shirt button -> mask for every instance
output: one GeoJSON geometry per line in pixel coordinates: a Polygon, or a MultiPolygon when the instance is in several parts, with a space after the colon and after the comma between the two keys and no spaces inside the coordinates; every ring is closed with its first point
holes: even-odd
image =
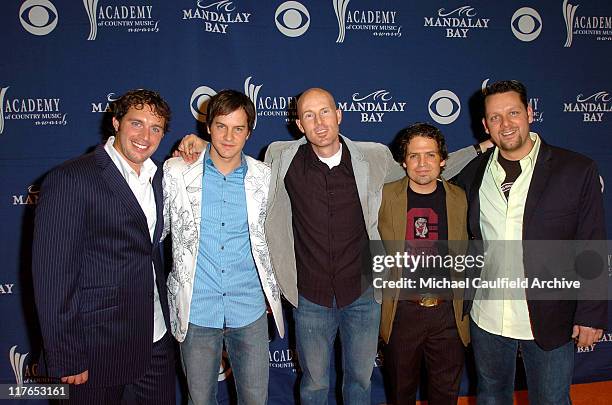
{"type": "Polygon", "coordinates": [[[223,273],[225,273],[225,270],[223,269],[220,271],[223,273]]]}
{"type": "Polygon", "coordinates": [[[221,250],[224,250],[224,246],[221,246],[221,250]]]}
{"type": "Polygon", "coordinates": [[[223,222],[222,221],[221,226],[225,226],[225,223],[223,222]]]}
{"type": "Polygon", "coordinates": [[[226,293],[223,293],[222,296],[226,296],[226,293]]]}

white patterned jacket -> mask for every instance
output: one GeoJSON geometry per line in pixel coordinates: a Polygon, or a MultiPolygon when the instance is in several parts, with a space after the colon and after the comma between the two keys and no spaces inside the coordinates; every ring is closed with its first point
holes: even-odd
{"type": "MultiPolygon", "coordinates": [[[[199,245],[202,195],[203,159],[206,154],[202,153],[197,161],[192,164],[185,163],[182,158],[172,158],[165,162],[163,175],[164,227],[162,239],[170,232],[172,236],[173,265],[167,281],[171,331],[174,337],[180,342],[184,341],[188,328],[191,302],[199,245]]],[[[270,258],[264,227],[270,177],[270,169],[268,165],[245,155],[247,166],[247,173],[244,180],[245,186],[248,224],[252,253],[264,293],[274,316],[275,321],[280,337],[284,336],[284,327],[280,292],[270,258]]]]}

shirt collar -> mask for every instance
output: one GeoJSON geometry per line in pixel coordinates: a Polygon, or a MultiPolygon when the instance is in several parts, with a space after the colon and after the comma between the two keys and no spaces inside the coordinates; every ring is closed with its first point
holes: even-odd
{"type": "MultiPolygon", "coordinates": [[[[530,132],[529,135],[532,141],[534,142],[530,152],[526,156],[519,160],[519,162],[523,171],[528,170],[526,169],[532,170],[535,166],[541,143],[541,140],[538,134],[534,132],[530,132]]],[[[495,148],[494,152],[492,154],[490,159],[489,164],[490,169],[496,172],[504,170],[499,163],[498,159],[499,153],[499,148],[495,148]]]]}
{"type": "MultiPolygon", "coordinates": [[[[248,168],[248,166],[244,152],[241,152],[241,162],[240,166],[233,170],[228,176],[234,173],[240,174],[245,178],[248,168]]],[[[204,158],[205,166],[215,168],[215,170],[218,170],[214,164],[210,156],[210,152],[211,144],[209,143],[206,148],[204,158]]]]}
{"type": "MultiPolygon", "coordinates": [[[[306,143],[304,147],[306,148],[306,152],[304,158],[306,159],[304,169],[315,166],[319,164],[323,165],[329,169],[329,167],[322,161],[319,158],[314,151],[310,143],[306,143]]],[[[335,167],[344,166],[348,169],[352,171],[351,156],[347,147],[342,137],[340,137],[341,149],[341,157],[339,165],[335,167]]]]}
{"type": "Polygon", "coordinates": [[[143,162],[140,172],[140,175],[133,169],[113,145],[116,139],[114,136],[110,136],[104,146],[104,148],[113,162],[119,170],[122,175],[127,180],[130,174],[132,174],[137,178],[141,180],[143,179],[148,180],[155,176],[157,169],[157,165],[149,158],[143,162]]]}

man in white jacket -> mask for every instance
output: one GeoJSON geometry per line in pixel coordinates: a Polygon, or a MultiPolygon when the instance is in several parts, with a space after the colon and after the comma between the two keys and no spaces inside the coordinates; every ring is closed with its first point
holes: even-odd
{"type": "Polygon", "coordinates": [[[164,166],[164,199],[165,233],[172,232],[173,268],[168,279],[168,290],[172,333],[180,343],[182,363],[187,377],[190,404],[216,404],[218,370],[224,342],[229,356],[236,382],[238,401],[245,404],[266,404],[267,400],[269,367],[268,362],[268,329],[266,299],[272,311],[280,336],[284,335],[280,293],[271,263],[264,230],[264,226],[271,169],[267,165],[243,154],[242,150],[253,129],[255,117],[255,107],[247,96],[237,91],[225,90],[212,97],[207,108],[207,128],[212,141],[195,162],[190,164],[179,158],[169,159],[164,166]]]}

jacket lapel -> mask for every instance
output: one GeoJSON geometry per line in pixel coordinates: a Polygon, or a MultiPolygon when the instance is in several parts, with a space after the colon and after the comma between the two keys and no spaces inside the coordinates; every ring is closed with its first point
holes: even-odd
{"type": "Polygon", "coordinates": [[[202,185],[204,170],[204,159],[205,153],[202,153],[196,162],[187,166],[185,170],[182,172],[183,180],[183,184],[186,186],[184,191],[187,195],[187,198],[190,203],[193,217],[195,222],[195,226],[199,229],[201,214],[202,192],[202,185]]]}
{"type": "Polygon", "coordinates": [[[352,141],[343,136],[342,137],[343,141],[350,153],[352,167],[362,209],[363,216],[366,222],[366,227],[369,216],[369,208],[367,195],[369,183],[369,164],[365,159],[361,151],[356,147],[352,141]]]}
{"type": "Polygon", "coordinates": [[[163,213],[163,197],[162,184],[163,170],[162,166],[157,164],[157,170],[154,176],[152,184],[156,206],[156,226],[154,231],[153,240],[153,244],[156,245],[159,243],[163,229],[164,222],[163,213]]]}
{"type": "Polygon", "coordinates": [[[536,207],[546,188],[551,172],[551,152],[549,147],[542,141],[534,169],[525,204],[523,219],[523,239],[526,239],[527,229],[535,211],[536,207]]]}
{"type": "Polygon", "coordinates": [[[451,189],[446,181],[443,181],[443,185],[445,190],[446,198],[447,223],[448,235],[448,241],[455,241],[465,239],[465,233],[466,221],[464,216],[465,210],[465,201],[455,190],[451,189]]]}
{"type": "Polygon", "coordinates": [[[484,154],[476,171],[474,178],[474,182],[469,189],[469,195],[467,196],[469,203],[468,215],[469,217],[469,227],[472,232],[472,236],[478,239],[482,239],[480,228],[480,207],[479,192],[488,162],[495,148],[492,148],[484,154]]]}
{"type": "Polygon", "coordinates": [[[407,197],[407,190],[410,178],[406,177],[400,181],[394,193],[392,193],[393,199],[389,201],[391,212],[391,218],[394,218],[393,225],[393,230],[394,240],[399,241],[405,241],[407,221],[407,208],[408,204],[407,197]]]}
{"type": "Polygon", "coordinates": [[[149,231],[146,218],[135,196],[126,181],[108,155],[103,145],[98,145],[95,150],[95,157],[97,165],[101,168],[101,176],[108,185],[110,190],[116,195],[118,200],[124,205],[131,217],[135,218],[141,231],[145,233],[149,240],[149,231]]]}
{"type": "Polygon", "coordinates": [[[284,179],[291,163],[300,146],[307,142],[305,137],[301,137],[299,141],[294,143],[289,147],[281,151],[277,161],[272,159],[271,165],[272,165],[269,196],[268,203],[268,207],[272,207],[276,201],[277,194],[278,190],[284,190],[284,179]]]}

